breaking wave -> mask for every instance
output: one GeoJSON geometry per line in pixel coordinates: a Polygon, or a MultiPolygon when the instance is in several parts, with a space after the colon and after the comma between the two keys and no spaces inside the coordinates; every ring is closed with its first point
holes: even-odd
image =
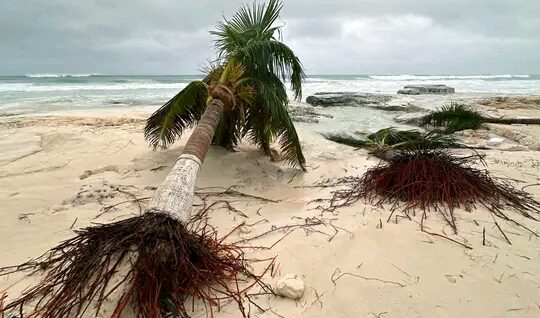
{"type": "Polygon", "coordinates": [[[37,73],[35,74],[27,74],[24,76],[31,78],[54,78],[75,77],[84,77],[99,76],[102,74],[96,73],[83,73],[79,74],[61,73],[37,73]]]}
{"type": "Polygon", "coordinates": [[[403,75],[370,75],[369,78],[377,80],[407,81],[416,80],[472,80],[476,79],[485,80],[510,79],[527,79],[531,77],[530,75],[516,75],[512,74],[492,75],[409,75],[405,74],[403,75]]]}

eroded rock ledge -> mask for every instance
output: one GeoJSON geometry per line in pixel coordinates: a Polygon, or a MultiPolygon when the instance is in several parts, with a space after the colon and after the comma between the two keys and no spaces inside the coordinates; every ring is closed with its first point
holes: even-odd
{"type": "Polygon", "coordinates": [[[444,85],[407,85],[396,93],[401,94],[410,95],[431,94],[448,94],[455,93],[455,89],[451,87],[444,85]]]}
{"type": "Polygon", "coordinates": [[[307,97],[306,102],[311,105],[316,106],[326,107],[341,106],[374,106],[381,105],[391,100],[393,97],[389,95],[362,93],[339,92],[333,93],[317,93],[314,95],[307,97]]]}

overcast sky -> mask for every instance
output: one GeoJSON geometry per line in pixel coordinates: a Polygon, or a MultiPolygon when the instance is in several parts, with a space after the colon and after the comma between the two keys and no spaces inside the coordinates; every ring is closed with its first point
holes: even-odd
{"type": "MultiPolygon", "coordinates": [[[[308,74],[540,74],[540,0],[285,0],[280,22],[284,24],[284,39],[301,58],[308,74]]],[[[221,17],[233,14],[243,1],[236,0],[3,0],[0,9],[0,75],[35,73],[165,74],[196,74],[205,61],[215,56],[209,32],[221,17]]]]}

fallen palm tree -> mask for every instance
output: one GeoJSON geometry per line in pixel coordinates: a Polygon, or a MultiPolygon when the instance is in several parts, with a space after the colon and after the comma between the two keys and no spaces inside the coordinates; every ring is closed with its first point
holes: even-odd
{"type": "Polygon", "coordinates": [[[386,160],[390,160],[398,151],[414,149],[420,148],[425,149],[454,148],[469,148],[458,142],[452,137],[439,134],[435,132],[422,132],[415,130],[399,130],[389,127],[368,135],[365,139],[354,138],[356,137],[331,134],[323,135],[327,139],[339,143],[359,148],[364,148],[371,154],[379,158],[386,160]]]}
{"type": "MultiPolygon", "coordinates": [[[[24,291],[18,298],[4,303],[0,315],[7,312],[28,310],[25,317],[60,318],[76,318],[105,315],[116,318],[123,316],[126,311],[134,311],[135,317],[156,318],[166,314],[188,318],[188,311],[183,303],[190,297],[200,299],[211,317],[214,306],[219,306],[225,300],[235,301],[245,318],[242,291],[261,281],[247,270],[243,252],[239,246],[225,243],[211,226],[191,214],[197,176],[224,112],[251,101],[254,95],[249,93],[258,90],[260,96],[271,98],[271,107],[284,101],[276,92],[284,89],[280,77],[289,76],[296,91],[301,92],[302,70],[296,56],[273,35],[280,28],[272,26],[278,17],[281,5],[278,1],[270,0],[268,5],[244,6],[232,19],[220,24],[217,43],[223,61],[217,81],[208,84],[203,81],[192,82],[162,108],[163,122],[168,125],[185,127],[183,120],[191,118],[193,112],[182,112],[204,99],[205,106],[197,124],[172,170],[150,199],[147,209],[141,215],[112,223],[95,225],[75,231],[75,236],[61,243],[41,256],[17,266],[0,268],[0,276],[20,272],[43,275],[40,282],[24,291]],[[243,284],[241,278],[245,276],[251,281],[243,284]],[[110,303],[113,311],[102,308],[110,303]]],[[[159,126],[150,134],[164,143],[177,137],[178,129],[171,131],[159,126]]],[[[296,153],[298,144],[286,137],[283,145],[286,153],[296,153]]],[[[279,129],[275,123],[273,133],[296,135],[295,131],[279,129]]],[[[303,156],[291,156],[299,165],[303,165],[303,156]]]]}
{"type": "Polygon", "coordinates": [[[486,116],[476,111],[465,105],[456,103],[451,103],[450,105],[444,106],[439,109],[428,114],[420,119],[420,125],[423,126],[439,127],[442,133],[449,134],[459,131],[469,129],[478,129],[483,123],[508,124],[524,124],[529,125],[531,124],[540,125],[540,118],[495,118],[486,116]]]}
{"type": "Polygon", "coordinates": [[[357,148],[361,148],[365,144],[365,140],[348,135],[331,133],[324,133],[326,134],[322,134],[325,139],[341,144],[357,148]]]}
{"type": "Polygon", "coordinates": [[[528,219],[538,220],[540,213],[540,203],[527,193],[516,189],[508,183],[495,180],[490,176],[487,170],[482,170],[471,166],[474,161],[482,160],[479,155],[464,157],[458,157],[440,149],[418,149],[403,151],[396,154],[387,162],[383,162],[368,171],[360,177],[347,177],[339,179],[331,185],[341,187],[333,193],[328,209],[333,210],[337,208],[351,205],[363,199],[374,205],[390,204],[392,213],[389,219],[396,210],[403,211],[408,218],[418,210],[439,212],[446,221],[453,229],[457,233],[455,210],[461,208],[467,211],[472,211],[478,205],[484,206],[495,215],[505,220],[513,222],[525,228],[535,235],[538,234],[515,221],[506,213],[509,207],[528,219]]]}

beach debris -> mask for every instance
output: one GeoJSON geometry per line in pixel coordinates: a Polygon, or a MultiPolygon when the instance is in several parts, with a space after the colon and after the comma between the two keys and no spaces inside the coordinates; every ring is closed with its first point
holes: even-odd
{"type": "Polygon", "coordinates": [[[453,102],[448,105],[442,107],[424,116],[420,121],[420,126],[429,126],[437,128],[440,132],[448,134],[467,129],[478,129],[481,125],[486,123],[501,124],[528,124],[540,125],[540,118],[496,118],[486,116],[466,105],[453,102]]]}
{"type": "Polygon", "coordinates": [[[455,93],[455,89],[447,86],[443,84],[433,84],[429,85],[407,85],[402,89],[398,90],[397,94],[413,95],[428,94],[448,94],[455,93]]]}
{"type": "Polygon", "coordinates": [[[320,185],[325,187],[334,186],[338,188],[332,192],[332,197],[328,199],[329,205],[323,209],[333,211],[338,208],[351,205],[363,199],[374,205],[390,204],[391,215],[387,218],[389,222],[396,211],[402,211],[405,218],[413,219],[417,210],[423,211],[422,223],[427,212],[438,212],[451,227],[456,234],[458,231],[455,209],[460,208],[470,212],[478,205],[484,206],[494,215],[518,226],[537,236],[539,234],[512,218],[508,211],[512,209],[524,217],[534,220],[540,220],[540,202],[528,193],[517,189],[507,182],[495,180],[488,171],[473,167],[473,163],[485,163],[480,155],[476,154],[464,157],[455,156],[442,149],[418,149],[398,152],[389,162],[382,162],[361,176],[352,176],[340,178],[333,182],[328,182],[320,185]]]}
{"type": "Polygon", "coordinates": [[[503,138],[493,137],[494,138],[490,138],[486,143],[487,146],[496,147],[494,146],[499,146],[503,144],[504,140],[503,138]]]}
{"type": "Polygon", "coordinates": [[[384,160],[388,160],[392,158],[396,151],[414,149],[463,148],[468,148],[467,146],[457,142],[454,138],[434,132],[428,132],[424,133],[416,130],[399,130],[392,127],[382,129],[374,133],[368,135],[364,140],[351,135],[337,134],[330,134],[322,135],[327,139],[339,143],[354,147],[367,149],[369,153],[384,160]]]}
{"type": "Polygon", "coordinates": [[[305,283],[303,279],[297,275],[292,273],[289,273],[282,277],[277,280],[275,292],[280,296],[297,300],[303,296],[305,289],[305,283]]]}
{"type": "Polygon", "coordinates": [[[540,150],[540,140],[533,135],[528,132],[526,127],[519,127],[507,125],[503,125],[491,124],[488,123],[483,125],[491,132],[495,135],[502,138],[515,142],[520,145],[524,146],[531,150],[536,151],[540,150]]]}
{"type": "Polygon", "coordinates": [[[245,225],[240,226],[239,228],[239,232],[242,234],[248,234],[252,232],[252,228],[250,226],[243,224],[245,225]]]}

